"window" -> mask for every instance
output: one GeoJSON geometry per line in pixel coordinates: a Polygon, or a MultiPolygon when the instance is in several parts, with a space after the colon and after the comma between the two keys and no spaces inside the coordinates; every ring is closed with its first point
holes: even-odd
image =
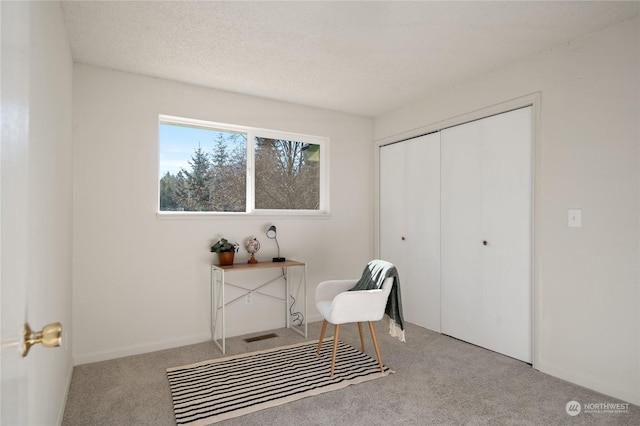
{"type": "Polygon", "coordinates": [[[161,115],[159,125],[159,212],[256,213],[327,213],[327,159],[328,142],[325,138],[193,120],[161,115]]]}

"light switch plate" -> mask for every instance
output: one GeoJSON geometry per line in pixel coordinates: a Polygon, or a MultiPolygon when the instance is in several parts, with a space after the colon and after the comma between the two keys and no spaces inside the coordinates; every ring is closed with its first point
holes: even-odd
{"type": "Polygon", "coordinates": [[[568,226],[571,227],[581,227],[581,209],[569,209],[568,212],[568,226]]]}

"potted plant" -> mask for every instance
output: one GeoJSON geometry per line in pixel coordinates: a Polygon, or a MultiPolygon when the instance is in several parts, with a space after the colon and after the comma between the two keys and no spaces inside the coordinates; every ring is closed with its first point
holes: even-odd
{"type": "Polygon", "coordinates": [[[230,243],[226,238],[221,238],[213,245],[211,247],[210,251],[218,254],[219,260],[221,266],[229,265],[233,265],[234,256],[235,252],[237,252],[239,248],[239,243],[230,243]]]}

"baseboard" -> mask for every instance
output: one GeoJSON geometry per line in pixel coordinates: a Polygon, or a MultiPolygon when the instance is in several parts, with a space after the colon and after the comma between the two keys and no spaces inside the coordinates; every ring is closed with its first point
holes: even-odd
{"type": "Polygon", "coordinates": [[[317,315],[309,316],[307,319],[307,324],[315,322],[318,322],[323,321],[323,317],[319,314],[315,314],[317,315]]]}
{"type": "Polygon", "coordinates": [[[97,352],[82,354],[73,354],[74,365],[79,365],[103,361],[152,352],[205,342],[211,339],[210,333],[197,335],[179,339],[175,339],[155,342],[121,348],[114,350],[97,352]]]}
{"type": "MultiPolygon", "coordinates": [[[[544,373],[603,394],[610,397],[619,399],[636,405],[640,405],[640,396],[637,391],[625,389],[605,383],[580,375],[542,363],[538,363],[535,368],[544,373]]],[[[599,403],[608,401],[577,401],[586,403],[593,402],[599,403]]]]}
{"type": "MultiPolygon", "coordinates": [[[[193,336],[185,338],[162,341],[126,347],[113,350],[73,355],[74,365],[80,365],[120,358],[128,356],[138,355],[146,353],[200,343],[210,340],[210,334],[205,334],[193,336]]],[[[318,314],[307,318],[307,323],[322,321],[322,317],[318,314]]]]}

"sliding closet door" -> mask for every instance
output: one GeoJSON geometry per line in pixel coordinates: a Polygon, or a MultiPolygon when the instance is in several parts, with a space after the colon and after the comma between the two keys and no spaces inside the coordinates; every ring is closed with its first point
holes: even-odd
{"type": "Polygon", "coordinates": [[[482,168],[483,146],[477,140],[480,133],[480,125],[478,121],[443,130],[441,137],[441,152],[442,156],[441,171],[441,301],[441,332],[482,347],[482,280],[483,218],[481,213],[483,184],[482,179],[482,168]]]}
{"type": "Polygon", "coordinates": [[[442,332],[527,362],[532,361],[532,326],[531,315],[532,285],[532,109],[528,107],[447,129],[442,132],[442,251],[441,255],[442,309],[442,332]]]}
{"type": "Polygon", "coordinates": [[[379,245],[379,257],[393,263],[399,271],[401,280],[401,292],[405,286],[403,280],[406,274],[407,245],[403,236],[407,234],[407,216],[405,212],[405,204],[409,188],[405,185],[409,171],[403,167],[406,156],[406,146],[403,142],[380,147],[380,170],[379,245]]]}
{"type": "Polygon", "coordinates": [[[438,132],[380,148],[380,257],[395,264],[400,274],[401,291],[404,319],[408,322],[436,331],[440,331],[440,294],[439,265],[440,252],[440,138],[438,132]]]}

